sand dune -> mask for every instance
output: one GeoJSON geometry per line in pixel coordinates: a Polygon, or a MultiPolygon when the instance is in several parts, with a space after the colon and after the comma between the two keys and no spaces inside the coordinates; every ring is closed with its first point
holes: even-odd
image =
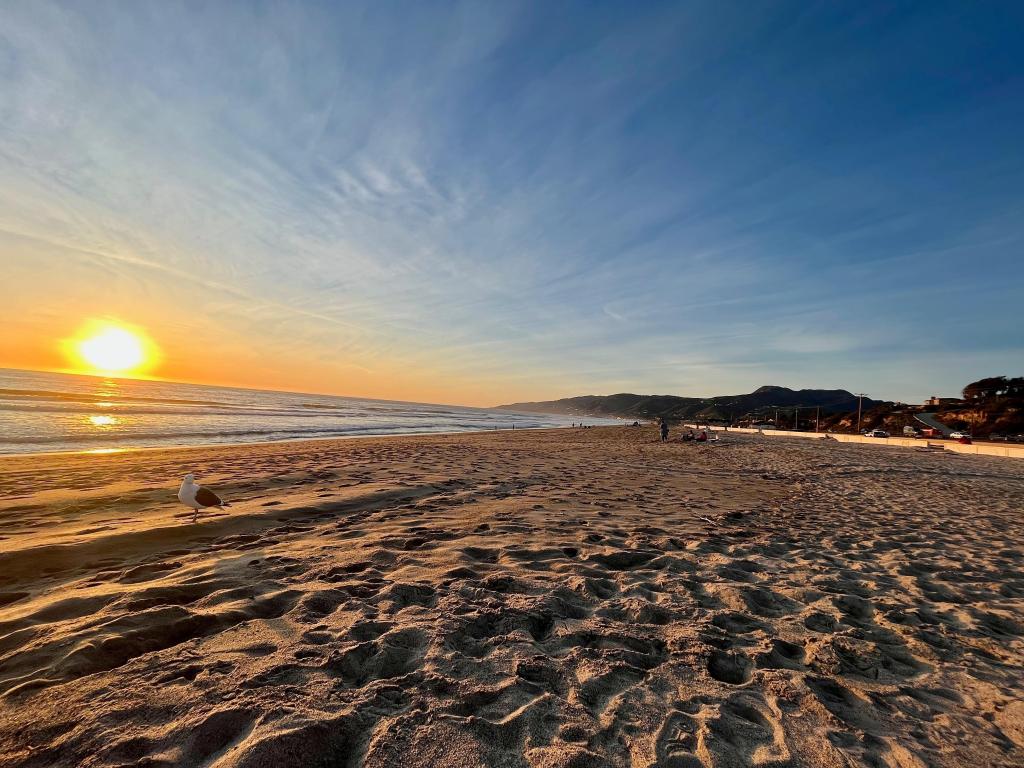
{"type": "Polygon", "coordinates": [[[709,445],[658,443],[652,430],[617,428],[379,439],[0,460],[0,764],[7,766],[273,766],[522,766],[574,768],[593,766],[1008,766],[1024,764],[1024,466],[1011,460],[740,436],[709,445]],[[195,524],[174,498],[178,481],[189,470],[235,503],[195,524]]]}

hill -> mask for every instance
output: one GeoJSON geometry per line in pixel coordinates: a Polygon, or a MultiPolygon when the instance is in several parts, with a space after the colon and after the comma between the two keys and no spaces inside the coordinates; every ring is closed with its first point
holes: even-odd
{"type": "MultiPolygon", "coordinates": [[[[685,397],[670,395],[645,395],[625,393],[604,396],[589,395],[549,401],[516,403],[498,406],[497,410],[537,413],[555,413],[568,415],[617,417],[629,419],[648,419],[665,417],[671,420],[695,419],[734,422],[746,417],[771,416],[774,408],[786,409],[790,415],[794,408],[820,408],[823,413],[834,413],[856,411],[858,403],[855,395],[845,390],[793,389],[771,385],[760,387],[752,393],[701,398],[685,397]]],[[[862,405],[866,409],[874,408],[883,402],[865,398],[862,405]]]]}
{"type": "MultiPolygon", "coordinates": [[[[921,428],[923,424],[914,417],[921,413],[930,413],[939,421],[951,429],[969,431],[976,437],[998,436],[1018,440],[1024,439],[1024,377],[994,376],[970,383],[963,388],[963,398],[942,398],[937,402],[916,406],[902,404],[884,403],[865,410],[861,423],[863,429],[881,428],[894,434],[902,432],[903,427],[921,428]]],[[[856,431],[856,414],[839,414],[822,417],[820,428],[843,432],[856,431]]]]}

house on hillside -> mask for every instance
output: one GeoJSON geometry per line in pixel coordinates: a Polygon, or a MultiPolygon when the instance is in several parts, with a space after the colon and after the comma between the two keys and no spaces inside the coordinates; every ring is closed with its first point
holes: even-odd
{"type": "Polygon", "coordinates": [[[924,402],[924,406],[929,407],[940,407],[946,405],[958,404],[962,401],[958,398],[940,397],[933,395],[924,402]]]}

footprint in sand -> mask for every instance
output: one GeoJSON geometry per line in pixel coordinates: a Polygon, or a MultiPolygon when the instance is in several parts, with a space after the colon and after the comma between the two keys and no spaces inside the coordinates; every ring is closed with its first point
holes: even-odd
{"type": "Polygon", "coordinates": [[[427,635],[419,630],[410,628],[392,630],[374,640],[366,641],[339,653],[333,654],[323,666],[324,671],[339,678],[348,686],[361,687],[374,680],[383,680],[403,676],[418,666],[427,643],[427,635]]]}
{"type": "Polygon", "coordinates": [[[808,629],[814,632],[824,634],[831,634],[837,631],[839,624],[838,620],[834,617],[828,614],[816,611],[808,615],[804,620],[804,626],[808,629]]]}
{"type": "MultiPolygon", "coordinates": [[[[690,713],[678,709],[670,714],[661,727],[656,737],[655,746],[658,768],[702,768],[708,764],[695,754],[698,748],[698,734],[702,723],[690,713]]],[[[696,711],[700,707],[683,704],[679,706],[696,711]]]]}
{"type": "Polygon", "coordinates": [[[741,651],[716,650],[712,651],[707,664],[707,670],[711,677],[720,682],[730,685],[743,685],[751,679],[754,669],[754,663],[746,654],[741,651]]]}
{"type": "Polygon", "coordinates": [[[753,765],[777,765],[788,764],[791,756],[785,740],[785,734],[777,708],[759,694],[746,692],[732,697],[720,706],[717,717],[709,719],[699,747],[700,752],[711,766],[753,765]]]}
{"type": "Polygon", "coordinates": [[[774,638],[770,650],[763,653],[757,657],[757,667],[765,669],[788,669],[800,671],[804,669],[807,655],[805,648],[801,645],[778,638],[774,638]]]}

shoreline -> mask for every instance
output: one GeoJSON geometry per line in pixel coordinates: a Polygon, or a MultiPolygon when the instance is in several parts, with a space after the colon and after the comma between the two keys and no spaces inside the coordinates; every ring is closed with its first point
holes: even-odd
{"type": "MultiPolygon", "coordinates": [[[[104,456],[165,451],[238,448],[284,444],[383,439],[397,439],[417,437],[557,431],[565,430],[574,431],[579,428],[564,425],[551,426],[464,430],[389,433],[385,434],[361,434],[290,438],[274,440],[153,446],[137,446],[73,450],[0,453],[0,462],[20,457],[33,458],[68,456],[104,456]]],[[[926,449],[940,449],[963,455],[989,456],[1007,458],[1024,458],[1024,446],[976,440],[968,446],[946,440],[895,438],[868,438],[848,433],[823,433],[711,427],[712,431],[723,435],[798,440],[829,440],[855,445],[911,449],[919,451],[926,449]]],[[[633,425],[622,419],[618,424],[589,424],[588,429],[616,429],[633,425]]],[[[667,444],[679,443],[678,438],[671,438],[667,444]]],[[[696,424],[682,425],[697,428],[696,424]]],[[[650,424],[639,428],[650,429],[650,424]]]]}
{"type": "MultiPolygon", "coordinates": [[[[377,439],[455,435],[462,435],[536,431],[574,429],[570,426],[544,426],[542,427],[531,427],[443,431],[409,432],[378,434],[362,434],[313,437],[287,438],[276,440],[172,445],[168,446],[139,446],[73,450],[4,453],[0,453],[0,461],[16,457],[37,457],[91,455],[95,456],[116,455],[127,453],[178,450],[191,450],[207,448],[226,448],[294,443],[341,441],[361,439],[377,439]]],[[[594,427],[615,427],[619,425],[594,425],[594,427]]]]}
{"type": "MultiPolygon", "coordinates": [[[[267,390],[228,388],[219,393],[184,383],[126,380],[110,390],[98,378],[91,387],[85,380],[32,371],[0,370],[5,393],[0,416],[0,455],[32,455],[121,451],[202,445],[233,445],[301,440],[344,439],[367,436],[452,433],[512,428],[556,428],[576,419],[568,415],[531,413],[487,407],[361,398],[267,390]]],[[[617,419],[598,420],[619,424],[617,419]]]]}

